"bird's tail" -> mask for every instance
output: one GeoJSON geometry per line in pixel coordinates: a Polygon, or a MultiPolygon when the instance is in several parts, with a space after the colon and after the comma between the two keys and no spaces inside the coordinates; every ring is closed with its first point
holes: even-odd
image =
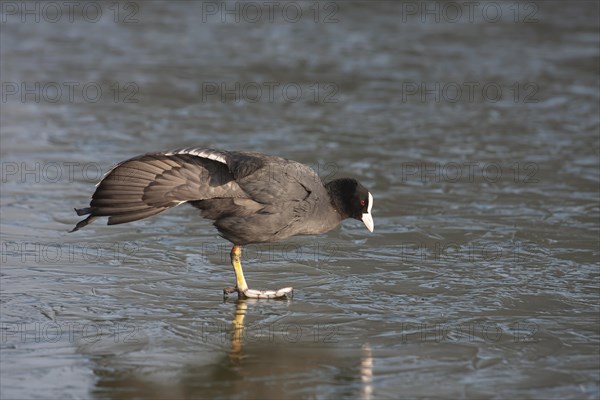
{"type": "MultiPolygon", "coordinates": [[[[161,181],[165,180],[162,176],[172,167],[157,159],[140,159],[126,161],[113,168],[102,180],[98,185],[90,203],[90,207],[75,209],[78,216],[89,215],[85,219],[79,222],[70,232],[76,231],[86,226],[99,217],[107,216],[109,225],[119,224],[138,220],[152,216],[172,207],[179,205],[181,201],[167,199],[165,195],[166,189],[161,191],[161,181]]],[[[175,183],[166,179],[171,188],[175,183]]]]}
{"type": "MultiPolygon", "coordinates": [[[[84,227],[95,220],[98,217],[91,215],[88,216],[88,217],[83,220],[79,221],[73,229],[69,231],[69,233],[74,232],[84,227]]],[[[75,208],[75,212],[76,212],[78,216],[87,215],[92,213],[90,206],[85,208],[83,208],[79,209],[75,208]]]]}

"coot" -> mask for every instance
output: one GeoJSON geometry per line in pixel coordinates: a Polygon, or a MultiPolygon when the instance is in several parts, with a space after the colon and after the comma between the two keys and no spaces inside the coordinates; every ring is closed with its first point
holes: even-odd
{"type": "Polygon", "coordinates": [[[292,296],[292,287],[263,291],[249,289],[243,274],[241,263],[241,247],[248,244],[278,241],[298,234],[319,234],[331,230],[346,218],[360,219],[372,233],[374,226],[372,215],[373,197],[359,182],[350,178],[337,179],[324,184],[313,169],[295,161],[254,152],[222,151],[204,148],[185,148],[171,151],[145,154],[122,162],[113,167],[97,185],[89,207],[75,210],[78,216],[89,215],[78,223],[71,232],[81,229],[99,217],[108,217],[108,225],[126,223],[146,218],[186,202],[199,209],[204,217],[213,220],[221,236],[234,244],[230,254],[236,277],[236,287],[224,289],[225,295],[237,291],[239,298],[275,298],[292,296]]]}

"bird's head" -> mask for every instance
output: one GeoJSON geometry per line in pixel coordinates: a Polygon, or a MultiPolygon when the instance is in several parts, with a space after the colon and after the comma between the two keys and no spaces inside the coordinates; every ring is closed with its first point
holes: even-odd
{"type": "Polygon", "coordinates": [[[369,231],[373,232],[374,228],[374,222],[371,212],[373,205],[373,197],[367,189],[354,179],[346,178],[332,180],[326,186],[330,194],[334,206],[342,216],[342,219],[349,218],[353,218],[362,221],[369,231]]]}

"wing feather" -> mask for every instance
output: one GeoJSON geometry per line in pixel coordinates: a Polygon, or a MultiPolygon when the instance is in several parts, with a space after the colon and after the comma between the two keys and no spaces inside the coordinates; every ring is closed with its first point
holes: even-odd
{"type": "Polygon", "coordinates": [[[219,198],[244,198],[248,196],[236,182],[232,172],[237,166],[237,158],[230,153],[202,148],[186,148],[165,152],[145,154],[122,162],[113,167],[98,184],[89,207],[77,210],[79,215],[90,215],[84,220],[79,222],[73,230],[77,230],[87,225],[99,216],[108,216],[110,225],[134,221],[154,215],[185,202],[219,198]]]}

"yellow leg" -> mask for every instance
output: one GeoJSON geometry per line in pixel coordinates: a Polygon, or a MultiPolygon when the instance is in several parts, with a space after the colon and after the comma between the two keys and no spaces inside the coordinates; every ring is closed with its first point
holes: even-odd
{"type": "Polygon", "coordinates": [[[236,288],[228,288],[224,289],[224,295],[226,296],[232,292],[237,291],[239,298],[253,298],[260,299],[283,298],[288,298],[292,296],[293,291],[292,287],[288,287],[274,291],[272,290],[262,291],[249,289],[244,276],[241,263],[241,246],[234,245],[230,253],[231,261],[236,277],[236,288]]]}
{"type": "Polygon", "coordinates": [[[239,292],[245,292],[248,288],[243,272],[241,262],[241,246],[233,246],[230,254],[232,266],[233,266],[236,277],[236,286],[239,292]]]}

